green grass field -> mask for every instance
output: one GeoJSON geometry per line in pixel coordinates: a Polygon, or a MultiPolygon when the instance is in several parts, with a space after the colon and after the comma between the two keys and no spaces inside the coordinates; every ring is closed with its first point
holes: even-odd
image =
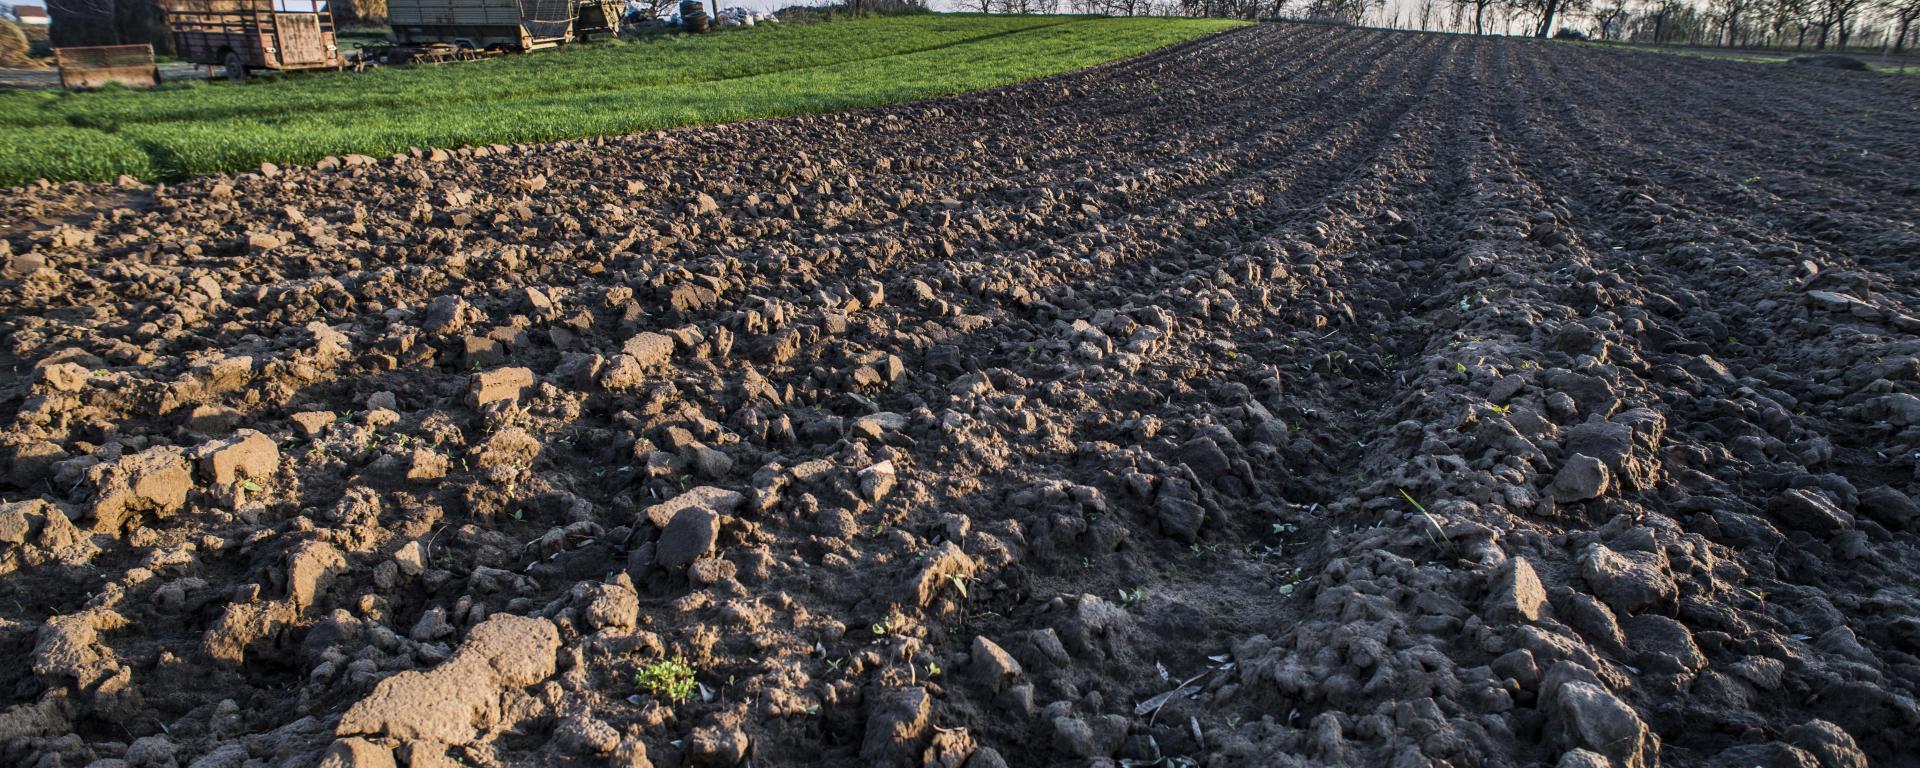
{"type": "Polygon", "coordinates": [[[1237,24],[1220,20],[1009,16],[916,15],[799,25],[770,25],[709,35],[676,35],[639,42],[595,45],[466,64],[292,77],[243,85],[185,82],[150,91],[111,90],[93,93],[0,92],[0,130],[10,137],[0,152],[0,188],[39,179],[100,181],[127,174],[146,179],[175,179],[196,174],[251,169],[263,162],[304,163],[349,152],[381,156],[407,149],[550,140],[869,106],[1009,84],[1138,54],[1237,24]]]}

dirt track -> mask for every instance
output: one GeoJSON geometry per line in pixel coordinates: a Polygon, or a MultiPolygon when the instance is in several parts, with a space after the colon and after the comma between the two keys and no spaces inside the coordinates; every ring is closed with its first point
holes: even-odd
{"type": "Polygon", "coordinates": [[[1025,87],[895,108],[491,153],[201,180],[162,189],[73,188],[6,195],[0,455],[0,651],[31,663],[1,666],[0,762],[24,765],[309,765],[550,765],[1311,765],[1899,765],[1913,762],[1920,684],[1920,83],[1887,77],[1445,36],[1263,25],[1025,87]],[[635,690],[640,666],[677,654],[698,668],[699,695],[677,706],[635,690]]]}

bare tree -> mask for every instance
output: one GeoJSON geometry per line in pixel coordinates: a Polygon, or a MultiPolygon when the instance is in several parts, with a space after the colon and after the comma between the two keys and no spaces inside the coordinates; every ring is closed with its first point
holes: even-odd
{"type": "Polygon", "coordinates": [[[1888,5],[1887,11],[1894,28],[1892,49],[1897,53],[1904,51],[1907,38],[1914,29],[1916,21],[1920,21],[1920,0],[1892,0],[1888,5]]]}
{"type": "Polygon", "coordinates": [[[1453,7],[1456,26],[1460,26],[1467,9],[1472,8],[1472,30],[1475,35],[1485,34],[1488,20],[1487,15],[1488,10],[1494,8],[1497,0],[1449,0],[1453,7]]]}
{"type": "Polygon", "coordinates": [[[1150,0],[1069,0],[1070,6],[1075,12],[1122,16],[1151,15],[1152,8],[1150,0]]]}
{"type": "Polygon", "coordinates": [[[1865,0],[1818,0],[1818,17],[1814,24],[1820,28],[1820,33],[1815,46],[1821,50],[1827,47],[1830,37],[1837,38],[1838,45],[1843,48],[1847,45],[1852,31],[1851,24],[1865,0]]]}
{"type": "Polygon", "coordinates": [[[1652,25],[1651,35],[1653,43],[1662,44],[1668,42],[1670,35],[1670,29],[1673,17],[1682,13],[1686,9],[1676,0],[1655,0],[1651,9],[1645,16],[1652,25]]]}
{"type": "Polygon", "coordinates": [[[1595,8],[1592,13],[1595,20],[1597,37],[1603,40],[1616,40],[1624,37],[1626,24],[1631,14],[1627,6],[1627,0],[1608,0],[1610,1],[1595,8]]]}
{"type": "Polygon", "coordinates": [[[1722,38],[1724,45],[1731,47],[1740,44],[1739,30],[1742,17],[1757,4],[1757,0],[1710,0],[1710,11],[1716,23],[1720,24],[1724,31],[1722,38]]]}
{"type": "Polygon", "coordinates": [[[1512,14],[1524,20],[1530,19],[1529,25],[1534,36],[1541,38],[1549,37],[1554,31],[1556,22],[1561,18],[1585,11],[1590,5],[1589,0],[1509,0],[1507,4],[1512,14]]]}

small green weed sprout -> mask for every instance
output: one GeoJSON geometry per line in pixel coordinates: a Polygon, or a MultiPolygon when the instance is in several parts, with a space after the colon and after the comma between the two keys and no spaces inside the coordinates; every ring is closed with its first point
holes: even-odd
{"type": "Polygon", "coordinates": [[[663,659],[642,667],[636,675],[636,685],[642,690],[658,698],[674,704],[680,704],[691,700],[696,686],[693,667],[682,658],[677,656],[670,659],[663,659]]]}

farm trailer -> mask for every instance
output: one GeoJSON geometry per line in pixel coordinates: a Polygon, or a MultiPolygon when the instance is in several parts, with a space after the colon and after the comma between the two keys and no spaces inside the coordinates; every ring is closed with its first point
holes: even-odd
{"type": "Polygon", "coordinates": [[[496,50],[529,51],[570,42],[581,9],[578,0],[388,0],[388,16],[395,43],[401,46],[425,46],[448,45],[471,50],[496,50]]]}
{"type": "Polygon", "coordinates": [[[334,22],[325,0],[173,0],[162,4],[180,60],[223,69],[229,80],[240,81],[256,70],[342,69],[344,61],[338,51],[334,22]]]}

